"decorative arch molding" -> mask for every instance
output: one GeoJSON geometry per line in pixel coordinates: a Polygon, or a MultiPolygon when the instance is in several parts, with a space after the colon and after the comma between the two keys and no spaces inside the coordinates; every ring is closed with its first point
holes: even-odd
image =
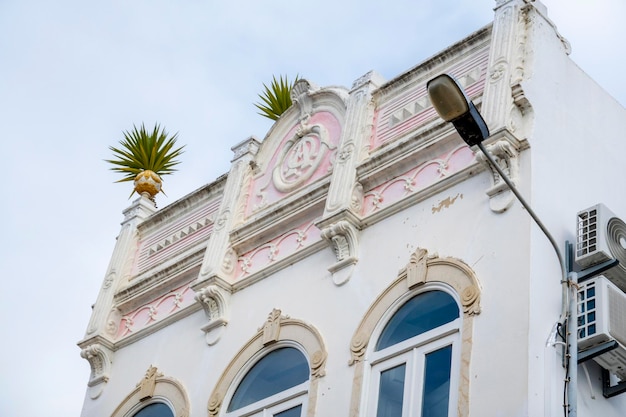
{"type": "Polygon", "coordinates": [[[453,291],[463,313],[461,332],[461,353],[458,400],[458,417],[465,417],[469,416],[469,382],[473,321],[474,316],[480,313],[480,305],[481,291],[479,282],[471,268],[458,259],[448,257],[440,258],[436,255],[429,256],[427,250],[418,248],[411,256],[407,266],[400,271],[397,279],[381,293],[369,308],[353,336],[350,347],[351,355],[349,365],[355,367],[351,405],[351,417],[357,417],[359,413],[366,355],[369,344],[378,325],[387,318],[393,307],[419,293],[432,288],[447,288],[453,291]]]}
{"type": "Polygon", "coordinates": [[[320,333],[312,326],[304,322],[281,314],[281,310],[273,309],[264,324],[239,352],[235,356],[228,365],[220,377],[210,397],[207,409],[209,417],[215,417],[219,415],[227,392],[235,383],[241,379],[250,368],[251,362],[256,362],[266,347],[276,344],[295,344],[303,351],[309,362],[311,376],[308,395],[307,417],[315,416],[315,410],[319,378],[325,375],[327,351],[320,333]]]}
{"type": "Polygon", "coordinates": [[[190,403],[184,386],[174,378],[163,376],[156,367],[150,366],[146,372],[145,376],[137,383],[136,387],[120,404],[111,415],[111,417],[132,417],[133,413],[138,411],[143,404],[148,404],[151,402],[164,402],[172,408],[175,417],[190,417],[190,403]]]}

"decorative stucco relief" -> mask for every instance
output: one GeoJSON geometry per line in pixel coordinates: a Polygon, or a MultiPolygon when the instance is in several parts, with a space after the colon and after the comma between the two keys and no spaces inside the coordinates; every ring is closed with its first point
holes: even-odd
{"type": "Polygon", "coordinates": [[[180,382],[173,378],[168,376],[164,376],[155,366],[150,365],[142,379],[137,383],[135,387],[118,406],[111,415],[111,417],[122,417],[134,415],[150,401],[150,399],[155,397],[166,400],[173,409],[174,416],[179,417],[189,417],[191,414],[190,402],[184,386],[180,382]]]}
{"type": "Polygon", "coordinates": [[[181,310],[194,303],[194,293],[189,284],[185,284],[149,303],[142,306],[123,316],[120,320],[118,327],[116,339],[119,340],[150,326],[181,310]]]}
{"type": "Polygon", "coordinates": [[[443,179],[464,169],[471,165],[475,160],[474,154],[468,146],[464,145],[458,145],[460,146],[447,153],[424,163],[415,168],[380,185],[365,193],[363,200],[362,216],[366,216],[383,208],[391,205],[411,195],[427,188],[435,184],[443,179]]]}
{"type": "MultiPolygon", "coordinates": [[[[426,79],[404,92],[393,96],[392,100],[381,103],[375,113],[375,119],[374,130],[369,147],[371,151],[395,139],[406,135],[423,125],[427,121],[438,117],[429,100],[426,89],[426,79]]],[[[486,47],[481,51],[465,61],[445,69],[447,73],[454,75],[467,93],[469,97],[475,97],[481,94],[484,86],[487,69],[488,50],[486,47]]]]}
{"type": "Polygon", "coordinates": [[[327,175],[333,170],[341,129],[340,123],[336,116],[328,111],[320,111],[313,114],[305,114],[285,135],[268,161],[256,161],[260,165],[246,190],[247,197],[245,214],[246,216],[259,211],[279,200],[288,194],[304,187],[327,175]]]}
{"type": "Polygon", "coordinates": [[[228,302],[229,294],[215,285],[209,285],[198,290],[195,296],[195,300],[201,304],[208,319],[208,323],[200,329],[206,334],[206,343],[211,346],[218,342],[221,336],[224,331],[224,327],[228,324],[228,302]]]}
{"type": "Polygon", "coordinates": [[[304,248],[320,240],[320,230],[310,221],[275,238],[270,241],[243,254],[239,258],[235,274],[237,280],[261,270],[267,266],[298,252],[304,248]]]}
{"type": "Polygon", "coordinates": [[[178,219],[172,224],[167,223],[144,236],[140,236],[138,255],[134,263],[131,276],[137,276],[143,272],[192,246],[208,239],[213,230],[220,202],[214,200],[213,202],[178,219]]]}
{"type": "Polygon", "coordinates": [[[91,399],[95,399],[99,397],[109,379],[112,361],[112,352],[100,343],[94,343],[82,349],[80,355],[89,362],[91,370],[90,378],[88,384],[88,394],[91,399]]]}
{"type": "MultiPolygon", "coordinates": [[[[478,161],[488,167],[492,178],[492,186],[485,192],[489,197],[491,210],[498,213],[501,213],[510,208],[516,198],[494,167],[489,163],[482,152],[478,152],[476,157],[478,161]]],[[[502,170],[514,184],[517,184],[519,177],[519,151],[507,140],[501,139],[487,145],[486,148],[496,162],[502,170]]]]}
{"type": "Polygon", "coordinates": [[[322,237],[330,243],[336,255],[337,263],[331,265],[328,269],[332,276],[333,282],[337,285],[341,285],[345,283],[350,279],[354,266],[358,261],[359,229],[354,224],[347,220],[341,220],[323,228],[321,233],[322,237]]]}

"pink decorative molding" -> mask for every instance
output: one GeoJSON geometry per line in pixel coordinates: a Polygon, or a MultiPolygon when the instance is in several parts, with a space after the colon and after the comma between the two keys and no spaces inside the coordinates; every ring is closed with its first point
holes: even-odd
{"type": "Polygon", "coordinates": [[[162,320],[176,312],[194,303],[194,293],[190,286],[190,282],[138,308],[122,317],[119,323],[116,337],[118,340],[137,332],[154,324],[162,320]]]}
{"type": "Polygon", "coordinates": [[[246,207],[246,216],[262,209],[292,192],[302,188],[329,174],[332,170],[334,157],[341,132],[341,124],[331,112],[318,112],[294,125],[282,139],[268,163],[258,162],[265,170],[251,180],[246,207]]]}
{"type": "Polygon", "coordinates": [[[138,253],[130,276],[135,276],[166,260],[199,242],[207,240],[212,232],[214,219],[219,208],[220,199],[217,199],[209,204],[178,218],[174,221],[163,222],[161,227],[141,237],[138,246],[138,253]]]}
{"type": "Polygon", "coordinates": [[[246,253],[239,257],[235,273],[236,279],[240,279],[248,275],[255,273],[276,262],[300,251],[321,239],[321,233],[319,229],[313,225],[313,221],[310,221],[246,253]]]}
{"type": "MultiPolygon", "coordinates": [[[[403,93],[386,102],[382,103],[375,111],[374,128],[370,143],[370,149],[373,150],[388,142],[405,135],[418,128],[427,121],[436,117],[436,113],[429,100],[426,89],[426,80],[403,93]]],[[[463,87],[470,98],[479,96],[483,92],[486,76],[485,77],[488,61],[488,48],[484,49],[465,60],[444,71],[456,77],[463,87]]]]}
{"type": "Polygon", "coordinates": [[[476,158],[469,147],[465,145],[461,145],[448,153],[426,162],[413,169],[386,182],[374,188],[365,194],[362,215],[366,216],[384,207],[389,206],[405,198],[410,195],[433,185],[448,176],[460,171],[473,163],[476,158]]]}

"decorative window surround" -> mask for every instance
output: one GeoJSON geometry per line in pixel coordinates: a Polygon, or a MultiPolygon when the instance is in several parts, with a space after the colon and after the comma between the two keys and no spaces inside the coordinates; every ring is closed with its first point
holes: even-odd
{"type": "Polygon", "coordinates": [[[285,346],[295,347],[302,351],[308,359],[311,370],[311,377],[309,387],[306,417],[314,417],[316,404],[319,379],[325,375],[325,367],[327,355],[327,351],[320,333],[313,327],[301,320],[293,319],[281,314],[281,310],[275,308],[269,315],[265,323],[240,351],[236,355],[226,368],[219,379],[211,395],[207,406],[209,417],[215,417],[223,415],[226,407],[222,404],[227,404],[236,389],[235,383],[241,380],[254,363],[267,352],[268,347],[285,346]]]}
{"type": "Polygon", "coordinates": [[[91,370],[90,378],[88,384],[88,394],[91,399],[95,399],[100,396],[109,378],[113,355],[110,349],[99,343],[93,343],[84,347],[81,351],[80,355],[89,362],[91,370]]]}
{"type": "Polygon", "coordinates": [[[458,387],[458,417],[469,417],[469,401],[470,367],[473,320],[474,316],[480,313],[480,301],[481,291],[479,283],[473,271],[462,261],[452,258],[440,258],[436,256],[428,256],[427,250],[419,248],[413,253],[407,266],[399,272],[399,276],[371,305],[354,334],[350,345],[351,358],[348,365],[354,366],[354,374],[350,413],[350,417],[360,417],[361,398],[364,387],[364,373],[367,362],[366,355],[374,332],[379,324],[384,321],[391,308],[399,302],[404,302],[416,294],[427,285],[443,285],[454,290],[463,312],[461,334],[461,363],[458,387]]]}
{"type": "Polygon", "coordinates": [[[157,368],[151,365],[146,372],[145,376],[137,384],[135,389],[130,393],[126,397],[114,411],[110,417],[131,417],[148,403],[155,402],[162,402],[168,405],[173,411],[175,417],[190,417],[190,404],[188,396],[184,387],[180,382],[173,378],[166,376],[159,372],[157,368]]]}

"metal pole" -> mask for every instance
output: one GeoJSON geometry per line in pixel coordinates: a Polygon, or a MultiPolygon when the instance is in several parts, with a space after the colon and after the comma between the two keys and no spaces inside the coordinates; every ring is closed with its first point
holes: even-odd
{"type": "Polygon", "coordinates": [[[578,362],[577,327],[577,288],[578,274],[571,271],[568,275],[568,281],[570,289],[568,318],[567,321],[567,354],[568,360],[567,364],[568,368],[567,394],[568,412],[569,417],[577,417],[577,384],[578,362]]]}

